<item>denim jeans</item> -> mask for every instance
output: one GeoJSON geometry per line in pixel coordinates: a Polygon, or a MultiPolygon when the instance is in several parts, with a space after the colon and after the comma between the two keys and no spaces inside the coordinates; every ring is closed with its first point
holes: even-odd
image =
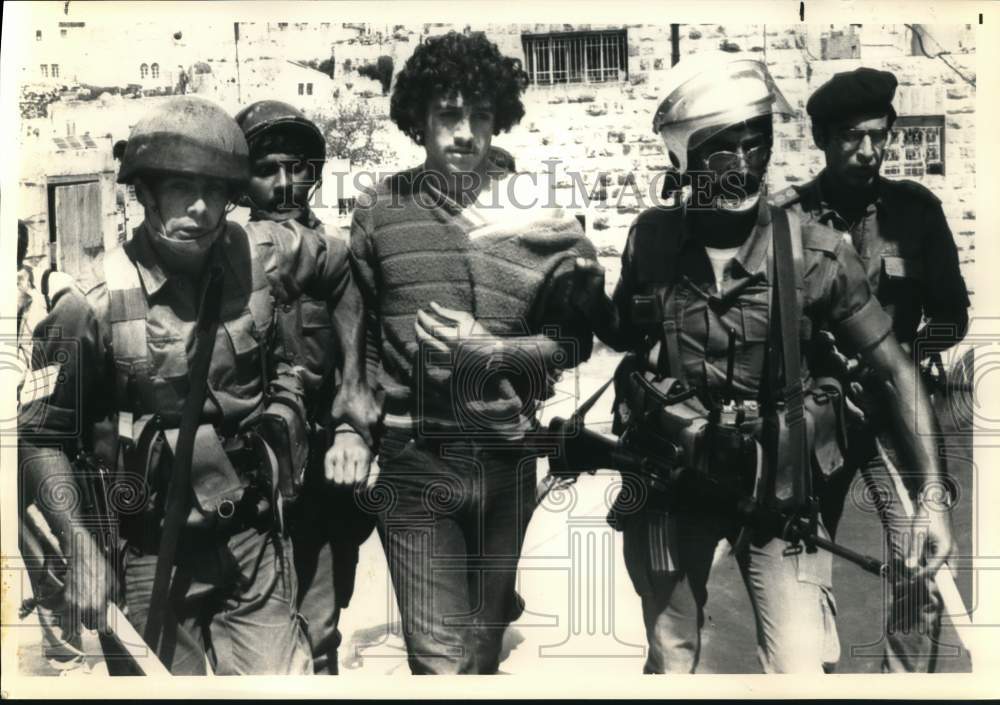
{"type": "Polygon", "coordinates": [[[512,608],[517,567],[525,532],[534,507],[536,453],[508,443],[487,444],[476,441],[441,441],[415,440],[390,429],[383,440],[380,462],[381,475],[372,495],[378,506],[378,528],[396,595],[411,671],[415,674],[496,673],[505,629],[517,611],[512,608]]]}
{"type": "MultiPolygon", "coordinates": [[[[191,531],[184,534],[179,542],[170,596],[166,604],[158,657],[174,675],[205,675],[206,655],[216,675],[265,674],[311,674],[312,668],[308,644],[295,607],[296,584],[289,541],[273,531],[250,528],[233,535],[227,540],[191,531]]],[[[124,559],[125,594],[129,620],[142,635],[148,617],[157,555],[144,554],[130,545],[124,559]]]]}
{"type": "MultiPolygon", "coordinates": [[[[633,584],[641,599],[648,646],[644,673],[693,673],[698,665],[708,581],[717,544],[724,538],[734,541],[738,527],[723,517],[687,511],[677,513],[670,524],[676,549],[669,569],[654,569],[650,554],[660,546],[650,532],[655,510],[645,510],[628,519],[624,527],[624,559],[633,584]]],[[[736,558],[752,604],[757,630],[758,656],[765,673],[820,673],[839,659],[839,645],[835,622],[835,608],[831,587],[831,554],[821,551],[786,556],[787,542],[775,539],[751,542],[736,558]]]]}

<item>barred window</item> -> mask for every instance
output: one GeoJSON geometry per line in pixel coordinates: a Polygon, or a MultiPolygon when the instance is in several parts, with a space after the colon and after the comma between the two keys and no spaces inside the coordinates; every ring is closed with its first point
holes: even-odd
{"type": "Polygon", "coordinates": [[[149,72],[149,68],[147,64],[143,63],[140,67],[140,79],[146,79],[149,72]]]}
{"type": "Polygon", "coordinates": [[[153,63],[151,66],[151,78],[155,79],[159,78],[159,74],[160,68],[158,63],[153,63]]]}
{"type": "Polygon", "coordinates": [[[43,78],[48,78],[49,75],[48,66],[47,64],[40,64],[41,74],[43,78]]]}
{"type": "Polygon", "coordinates": [[[545,85],[568,83],[593,83],[623,81],[628,79],[627,37],[625,29],[605,31],[561,33],[539,35],[523,34],[522,39],[526,69],[532,84],[545,85]]]}
{"type": "Polygon", "coordinates": [[[899,116],[893,126],[893,135],[885,150],[882,168],[883,176],[920,177],[927,175],[945,175],[945,165],[944,116],[899,116]]]}
{"type": "Polygon", "coordinates": [[[51,64],[51,74],[53,78],[58,78],[60,74],[59,73],[59,65],[57,64],[51,64]]]}

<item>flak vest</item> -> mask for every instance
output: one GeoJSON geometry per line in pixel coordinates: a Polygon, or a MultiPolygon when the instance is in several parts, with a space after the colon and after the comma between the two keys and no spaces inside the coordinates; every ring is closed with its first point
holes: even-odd
{"type": "MultiPolygon", "coordinates": [[[[129,256],[126,245],[107,252],[104,264],[109,303],[109,316],[115,372],[115,397],[117,409],[125,418],[119,418],[119,433],[128,438],[137,438],[142,429],[128,427],[153,414],[160,414],[168,423],[178,420],[188,386],[188,366],[184,340],[154,361],[149,347],[148,324],[148,300],[135,265],[129,256]]],[[[232,267],[226,267],[227,281],[223,296],[221,324],[217,336],[229,336],[238,365],[256,367],[259,378],[260,392],[264,392],[267,364],[263,341],[271,327],[274,315],[274,305],[268,281],[261,263],[251,247],[250,252],[251,272],[249,277],[232,267]]]]}
{"type": "MultiPolygon", "coordinates": [[[[112,444],[105,446],[119,476],[142,485],[148,511],[161,512],[165,491],[164,476],[157,473],[166,454],[177,450],[179,418],[189,389],[186,341],[182,335],[166,343],[167,348],[154,350],[149,332],[149,302],[127,244],[105,254],[105,271],[115,375],[113,394],[118,417],[112,444]]],[[[268,279],[247,234],[244,239],[227,242],[233,251],[224,253],[225,282],[215,346],[216,353],[221,345],[231,352],[234,370],[231,381],[241,399],[259,398],[259,404],[246,403],[262,410],[267,381],[266,337],[275,313],[268,279]],[[249,268],[233,262],[244,242],[248,247],[249,268]]],[[[219,401],[220,416],[214,425],[204,415],[209,404],[202,408],[202,424],[196,433],[192,487],[196,507],[209,516],[225,505],[235,506],[250,481],[243,471],[233,465],[224,447],[224,437],[233,437],[251,415],[228,419],[223,401],[219,401]]],[[[132,536],[144,525],[135,517],[123,517],[132,536]]],[[[232,227],[226,235],[238,237],[232,227]]]]}

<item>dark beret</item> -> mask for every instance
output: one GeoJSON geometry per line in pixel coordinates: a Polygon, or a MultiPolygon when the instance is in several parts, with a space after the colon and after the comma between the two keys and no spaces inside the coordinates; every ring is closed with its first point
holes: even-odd
{"type": "Polygon", "coordinates": [[[898,83],[894,73],[862,67],[853,71],[837,73],[814,92],[806,103],[806,110],[814,122],[823,123],[830,123],[864,114],[885,114],[895,118],[892,102],[898,83]]]}

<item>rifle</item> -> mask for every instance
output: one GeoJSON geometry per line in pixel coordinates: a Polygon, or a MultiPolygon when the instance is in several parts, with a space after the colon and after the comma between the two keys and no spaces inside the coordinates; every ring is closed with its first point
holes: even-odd
{"type": "MultiPolygon", "coordinates": [[[[696,439],[719,441],[718,435],[713,438],[711,421],[686,423],[664,412],[665,406],[674,405],[694,395],[688,391],[666,396],[655,390],[663,404],[645,414],[617,440],[588,429],[584,425],[586,414],[611,382],[603,386],[568,419],[554,417],[547,427],[536,432],[531,441],[549,455],[551,477],[572,483],[583,473],[593,474],[599,469],[615,469],[626,479],[647,483],[668,506],[681,502],[736,517],[743,526],[775,535],[790,543],[789,553],[822,549],[841,557],[872,574],[884,577],[889,573],[887,564],[876,558],[855,551],[818,535],[816,522],[797,511],[760,503],[748,489],[750,476],[717,477],[703,471],[691,459],[705,452],[696,439]]],[[[652,388],[636,371],[631,381],[652,388]]]]}

